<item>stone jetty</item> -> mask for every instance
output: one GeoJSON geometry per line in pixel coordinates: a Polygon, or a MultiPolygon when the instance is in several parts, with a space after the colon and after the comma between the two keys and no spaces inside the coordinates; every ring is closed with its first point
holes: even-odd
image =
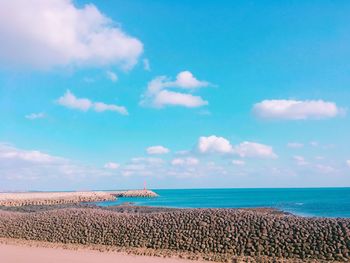
{"type": "Polygon", "coordinates": [[[305,262],[350,261],[350,219],[330,218],[309,218],[280,213],[273,210],[225,209],[181,209],[152,213],[123,213],[97,208],[70,208],[31,213],[0,211],[0,237],[70,244],[101,245],[116,247],[151,249],[155,251],[173,251],[177,253],[192,253],[192,255],[201,255],[207,259],[225,262],[243,262],[236,259],[243,257],[249,257],[251,262],[287,262],[305,262]]]}
{"type": "Polygon", "coordinates": [[[26,192],[24,193],[0,193],[0,206],[5,206],[9,207],[16,206],[39,205],[49,205],[66,204],[86,202],[93,202],[108,201],[115,200],[115,196],[109,193],[105,192],[32,192],[26,192]]]}
{"type": "Polygon", "coordinates": [[[149,198],[158,197],[158,194],[150,190],[128,190],[126,191],[122,191],[112,192],[112,196],[113,195],[117,197],[142,197],[149,198]]]}
{"type": "Polygon", "coordinates": [[[73,204],[87,202],[94,202],[111,201],[116,200],[116,197],[154,197],[159,196],[152,191],[148,190],[129,190],[127,191],[115,191],[111,192],[107,191],[106,192],[98,191],[76,192],[36,192],[14,193],[0,193],[0,206],[12,207],[34,205],[48,205],[69,204],[73,204]]]}

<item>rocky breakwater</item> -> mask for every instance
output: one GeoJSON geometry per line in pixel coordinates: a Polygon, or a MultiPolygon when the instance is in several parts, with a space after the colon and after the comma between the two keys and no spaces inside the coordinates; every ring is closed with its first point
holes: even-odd
{"type": "Polygon", "coordinates": [[[117,197],[140,197],[151,198],[158,197],[158,194],[150,190],[129,190],[125,191],[122,191],[112,192],[113,195],[117,197]]]}
{"type": "Polygon", "coordinates": [[[13,207],[33,205],[48,205],[67,204],[71,204],[85,202],[90,202],[111,201],[116,199],[114,195],[106,192],[49,192],[31,193],[25,192],[27,193],[0,193],[0,206],[13,207]]]}
{"type": "Polygon", "coordinates": [[[348,261],[350,257],[350,219],[309,218],[273,213],[255,210],[213,209],[186,209],[169,212],[145,214],[123,214],[105,210],[89,208],[65,209],[33,213],[19,213],[0,211],[0,237],[66,243],[107,245],[116,247],[137,248],[147,248],[155,250],[168,250],[180,253],[193,253],[207,255],[212,255],[210,259],[233,262],[234,257],[247,256],[257,259],[269,259],[260,262],[266,262],[281,258],[296,261],[314,260],[318,262],[325,261],[348,261]]]}

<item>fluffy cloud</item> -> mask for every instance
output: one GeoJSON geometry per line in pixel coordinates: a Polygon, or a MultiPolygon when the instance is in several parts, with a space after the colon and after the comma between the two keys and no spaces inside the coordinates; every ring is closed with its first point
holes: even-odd
{"type": "Polygon", "coordinates": [[[272,147],[270,146],[258,143],[245,141],[240,144],[234,148],[234,152],[243,158],[249,158],[253,157],[262,158],[277,158],[277,156],[274,152],[272,147]]]}
{"type": "Polygon", "coordinates": [[[218,137],[214,135],[207,137],[203,136],[199,138],[197,146],[199,152],[202,153],[220,153],[224,154],[226,153],[230,153],[234,150],[230,142],[226,139],[222,137],[218,137]]]}
{"type": "Polygon", "coordinates": [[[157,146],[153,146],[149,147],[146,149],[147,153],[152,155],[159,154],[164,154],[169,153],[169,149],[163,146],[159,146],[161,145],[157,146]]]}
{"type": "Polygon", "coordinates": [[[88,110],[92,107],[93,103],[88,99],[84,98],[78,98],[69,90],[67,90],[65,94],[57,100],[57,103],[68,108],[73,109],[77,109],[82,111],[86,111],[88,110]]]}
{"type": "Polygon", "coordinates": [[[128,115],[128,113],[127,109],[123,106],[119,106],[110,104],[106,104],[101,102],[97,102],[95,103],[94,104],[94,110],[97,112],[112,111],[117,112],[123,115],[128,115]]]}
{"type": "Polygon", "coordinates": [[[68,189],[72,189],[72,187],[81,187],[82,183],[91,182],[91,180],[100,180],[101,177],[114,175],[115,172],[112,172],[106,169],[101,169],[78,162],[36,150],[27,150],[18,148],[11,145],[10,144],[0,143],[0,190],[28,190],[41,189],[43,190],[63,188],[68,189]]]}
{"type": "Polygon", "coordinates": [[[199,164],[199,160],[196,158],[192,157],[188,157],[186,158],[176,158],[171,161],[171,164],[175,166],[192,166],[197,165],[199,164]]]}
{"type": "Polygon", "coordinates": [[[92,4],[85,5],[80,8],[76,7],[72,0],[34,0],[30,1],[22,0],[13,0],[9,1],[0,1],[0,40],[1,44],[0,55],[0,61],[6,66],[28,66],[41,69],[47,69],[55,66],[74,65],[103,65],[112,64],[119,65],[126,70],[134,66],[143,50],[143,45],[139,40],[126,34],[117,24],[103,14],[92,4]]]}
{"type": "Polygon", "coordinates": [[[205,81],[201,81],[194,77],[192,73],[188,71],[183,71],[178,74],[175,81],[171,81],[170,79],[165,76],[156,77],[151,81],[148,84],[147,90],[143,97],[141,101],[141,105],[148,106],[152,106],[158,108],[162,108],[165,106],[181,106],[191,108],[203,106],[209,103],[199,96],[193,95],[193,94],[176,91],[173,89],[180,90],[187,90],[192,91],[199,88],[211,85],[205,81]]]}
{"type": "Polygon", "coordinates": [[[34,150],[30,151],[18,149],[10,145],[4,144],[0,144],[0,160],[15,161],[19,161],[32,163],[41,164],[48,164],[58,162],[60,162],[64,159],[57,157],[51,156],[51,155],[34,150]]]}
{"type": "Polygon", "coordinates": [[[107,71],[106,74],[107,78],[113,82],[116,82],[118,79],[118,77],[116,73],[111,71],[107,71]]]}
{"type": "Polygon", "coordinates": [[[204,87],[208,86],[210,84],[206,81],[200,81],[194,77],[192,73],[189,71],[185,71],[181,72],[177,75],[176,80],[173,84],[167,84],[169,85],[186,89],[193,89],[197,88],[204,87]]]}
{"type": "Polygon", "coordinates": [[[128,115],[128,113],[127,109],[123,106],[114,105],[110,104],[106,104],[102,102],[93,102],[90,100],[86,98],[77,98],[71,91],[67,90],[65,94],[57,100],[58,104],[71,109],[75,109],[83,111],[87,111],[91,109],[92,109],[97,112],[112,111],[117,112],[123,115],[128,115]]]}
{"type": "Polygon", "coordinates": [[[120,164],[113,162],[109,162],[105,164],[104,167],[104,168],[114,170],[118,169],[120,166],[120,164]]]}
{"type": "Polygon", "coordinates": [[[33,120],[46,118],[46,114],[42,112],[38,113],[32,113],[25,116],[26,119],[33,120]]]}
{"type": "Polygon", "coordinates": [[[204,100],[199,96],[195,96],[191,94],[187,94],[178,92],[163,90],[158,93],[153,102],[156,107],[163,107],[167,105],[172,106],[182,106],[190,108],[193,108],[203,106],[208,104],[208,102],[204,100]]]}
{"type": "Polygon", "coordinates": [[[200,153],[210,153],[231,154],[235,154],[243,158],[257,157],[258,158],[277,158],[277,156],[274,152],[272,147],[270,146],[258,143],[245,141],[236,146],[234,146],[225,138],[212,135],[213,136],[205,137],[203,136],[198,139],[197,148],[200,153]]]}
{"type": "Polygon", "coordinates": [[[314,119],[323,119],[336,117],[338,115],[343,111],[338,108],[336,104],[332,102],[326,102],[322,100],[296,101],[298,100],[265,100],[261,102],[254,105],[253,110],[254,114],[259,117],[265,119],[297,120],[314,119]]]}

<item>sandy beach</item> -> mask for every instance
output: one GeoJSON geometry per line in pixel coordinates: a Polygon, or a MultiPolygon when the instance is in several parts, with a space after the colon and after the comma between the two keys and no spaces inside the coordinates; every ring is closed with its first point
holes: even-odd
{"type": "Polygon", "coordinates": [[[0,261],[3,263],[60,263],[64,262],[75,263],[97,263],[95,262],[112,263],[118,262],[127,263],[178,263],[201,262],[199,261],[194,261],[171,258],[164,258],[144,256],[130,255],[114,252],[101,252],[87,249],[75,250],[71,250],[59,248],[36,247],[8,244],[0,244],[0,253],[1,257],[0,261]]]}

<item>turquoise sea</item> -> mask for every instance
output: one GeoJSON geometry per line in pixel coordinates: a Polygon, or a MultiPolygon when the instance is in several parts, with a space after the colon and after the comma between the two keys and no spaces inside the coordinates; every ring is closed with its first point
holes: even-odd
{"type": "Polygon", "coordinates": [[[154,198],[119,198],[115,201],[103,202],[97,204],[103,206],[116,205],[127,202],[131,202],[136,205],[145,206],[171,207],[182,208],[241,208],[264,207],[271,207],[303,216],[332,217],[346,217],[350,218],[350,188],[281,188],[277,189],[189,189],[153,190],[161,196],[154,198]]]}

